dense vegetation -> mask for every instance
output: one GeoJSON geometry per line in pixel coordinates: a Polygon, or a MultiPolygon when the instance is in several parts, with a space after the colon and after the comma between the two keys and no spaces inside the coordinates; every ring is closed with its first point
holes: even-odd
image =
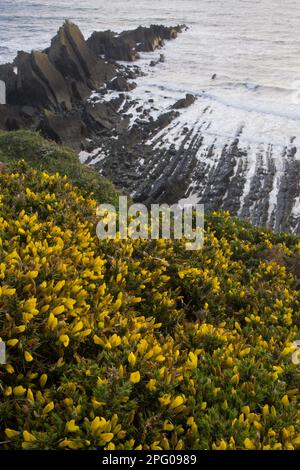
{"type": "MultiPolygon", "coordinates": [[[[287,234],[278,234],[255,228],[224,213],[213,213],[207,217],[204,249],[196,252],[186,252],[183,242],[132,240],[99,241],[95,234],[97,202],[85,195],[65,177],[30,168],[27,163],[20,162],[0,168],[0,336],[7,346],[7,364],[0,366],[0,439],[2,448],[11,449],[300,449],[299,392],[300,380],[299,367],[292,363],[293,341],[300,338],[299,239],[287,234]]],[[[40,166],[38,153],[28,149],[26,140],[19,147],[20,154],[33,166],[40,166]]],[[[0,139],[2,153],[8,156],[12,144],[5,134],[0,139]]],[[[55,155],[41,163],[43,169],[55,169],[55,155]]],[[[11,140],[15,147],[21,134],[11,140]]]]}
{"type": "Polygon", "coordinates": [[[90,168],[81,164],[77,154],[71,149],[47,140],[37,133],[26,130],[11,132],[0,132],[0,161],[9,165],[16,161],[24,160],[32,167],[42,171],[46,171],[51,174],[58,173],[63,176],[66,175],[73,184],[80,188],[83,194],[92,194],[97,201],[106,203],[117,204],[119,195],[116,189],[110,181],[102,177],[90,168]]]}

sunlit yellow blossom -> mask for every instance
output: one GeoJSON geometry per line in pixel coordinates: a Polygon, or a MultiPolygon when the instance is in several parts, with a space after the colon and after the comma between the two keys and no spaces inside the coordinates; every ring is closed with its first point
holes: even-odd
{"type": "Polygon", "coordinates": [[[288,395],[284,395],[284,396],[281,401],[284,406],[287,407],[289,406],[289,400],[288,395]]]}
{"type": "Polygon", "coordinates": [[[178,396],[172,400],[169,407],[171,408],[169,409],[174,409],[180,406],[185,402],[185,398],[182,396],[178,396]]]}
{"type": "Polygon", "coordinates": [[[117,347],[122,343],[121,337],[115,334],[114,335],[110,337],[109,341],[112,347],[112,348],[117,347]]]}
{"type": "Polygon", "coordinates": [[[247,438],[244,441],[244,447],[248,450],[255,450],[256,448],[255,444],[254,443],[251,439],[247,438]]]}
{"type": "Polygon", "coordinates": [[[192,352],[190,352],[188,356],[187,365],[188,368],[193,369],[197,368],[198,364],[198,359],[197,355],[192,352]]]}
{"type": "Polygon", "coordinates": [[[53,410],[54,408],[54,404],[55,403],[51,402],[49,403],[45,406],[43,410],[43,414],[47,414],[53,410]]]}
{"type": "Polygon", "coordinates": [[[47,374],[42,374],[40,378],[40,384],[42,388],[46,385],[48,377],[47,378],[47,374]]]}
{"type": "Polygon", "coordinates": [[[168,405],[171,403],[171,396],[170,394],[166,394],[164,395],[158,399],[161,405],[167,406],[168,405]]]}
{"type": "Polygon", "coordinates": [[[113,433],[104,433],[100,434],[100,442],[103,441],[101,442],[107,443],[111,441],[113,439],[114,435],[113,433]]]}
{"type": "Polygon", "coordinates": [[[130,381],[135,384],[140,382],[141,378],[140,373],[141,372],[137,371],[130,374],[130,381]]]}
{"type": "Polygon", "coordinates": [[[27,442],[32,442],[36,441],[36,437],[32,434],[29,432],[25,430],[24,432],[23,430],[23,437],[26,443],[27,442]]]}
{"type": "Polygon", "coordinates": [[[26,362],[30,362],[33,361],[33,358],[31,354],[27,351],[24,352],[24,357],[26,362]]]}
{"type": "Polygon", "coordinates": [[[17,431],[12,429],[6,428],[5,431],[6,436],[10,439],[13,439],[19,436],[20,433],[17,431]]]}
{"type": "Polygon", "coordinates": [[[157,388],[156,383],[157,383],[156,379],[150,379],[147,385],[146,386],[148,390],[152,392],[156,390],[157,388]]]}
{"type": "Polygon", "coordinates": [[[19,385],[21,386],[17,386],[13,388],[13,392],[16,397],[20,397],[25,395],[26,391],[26,390],[23,386],[19,385]]]}
{"type": "Polygon", "coordinates": [[[79,431],[79,425],[78,427],[75,423],[75,420],[73,419],[67,422],[65,427],[67,432],[70,432],[71,433],[79,431]]]}
{"type": "Polygon", "coordinates": [[[7,346],[13,347],[17,345],[19,342],[19,340],[17,339],[11,339],[6,342],[7,346]]]}
{"type": "Polygon", "coordinates": [[[134,353],[133,352],[129,352],[131,353],[128,356],[128,361],[131,366],[134,367],[136,363],[136,357],[134,353]]]}
{"type": "Polygon", "coordinates": [[[64,335],[66,334],[62,335],[59,337],[59,341],[65,346],[63,347],[68,347],[70,340],[68,336],[69,335],[64,335]]]}
{"type": "Polygon", "coordinates": [[[53,309],[51,313],[54,315],[58,315],[62,314],[65,310],[65,306],[63,305],[59,306],[57,306],[57,307],[53,309]]]}

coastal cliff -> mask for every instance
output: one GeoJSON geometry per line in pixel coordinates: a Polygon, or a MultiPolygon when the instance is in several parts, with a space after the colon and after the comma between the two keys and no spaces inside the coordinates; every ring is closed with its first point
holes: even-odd
{"type": "Polygon", "coordinates": [[[77,26],[67,21],[52,40],[49,48],[42,52],[19,52],[13,64],[0,65],[0,79],[6,83],[7,105],[0,105],[0,128],[7,130],[26,128],[39,131],[46,137],[68,145],[81,152],[81,161],[90,165],[139,202],[150,204],[156,202],[174,203],[181,199],[205,204],[206,210],[229,210],[231,214],[248,219],[256,226],[267,226],[277,231],[289,231],[300,234],[300,160],[293,137],[288,144],[280,148],[268,143],[250,142],[243,138],[245,130],[242,123],[235,136],[222,141],[218,140],[218,130],[214,129],[214,109],[206,100],[204,90],[197,95],[185,94],[179,100],[167,95],[155,101],[147,89],[141,98],[135,91],[141,77],[166,60],[162,53],[153,59],[153,51],[161,49],[168,40],[175,39],[185,26],[168,27],[155,25],[117,34],[111,31],[95,32],[86,41],[77,26]],[[139,59],[147,57],[147,53],[151,53],[146,67],[139,67],[139,59]]]}
{"type": "Polygon", "coordinates": [[[41,131],[44,136],[69,145],[79,150],[85,138],[100,135],[115,128],[121,129],[124,119],[116,113],[122,98],[103,104],[91,104],[88,99],[93,91],[98,90],[113,89],[121,92],[131,90],[135,85],[126,80],[135,77],[140,71],[131,71],[130,76],[117,64],[110,59],[131,60],[138,58],[137,50],[142,51],[154,50],[161,47],[166,39],[175,38],[182,27],[170,28],[155,26],[124,32],[116,39],[114,33],[95,33],[86,42],[79,27],[67,20],[52,40],[49,48],[42,52],[34,51],[30,53],[20,51],[13,63],[0,65],[0,78],[6,85],[6,105],[0,105],[0,128],[7,130],[16,130],[20,128],[28,128],[41,131]],[[106,59],[100,58],[101,52],[105,52],[106,59]]]}

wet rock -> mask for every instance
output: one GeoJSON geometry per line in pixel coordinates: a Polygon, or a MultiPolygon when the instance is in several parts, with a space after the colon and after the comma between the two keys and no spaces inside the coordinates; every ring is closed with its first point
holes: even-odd
{"type": "Polygon", "coordinates": [[[163,47],[165,40],[169,40],[177,38],[178,34],[183,30],[184,26],[167,27],[162,25],[152,25],[149,27],[144,27],[140,26],[135,30],[122,32],[120,36],[123,39],[133,47],[135,47],[138,52],[152,52],[157,49],[163,47]]]}
{"type": "Polygon", "coordinates": [[[3,104],[0,104],[0,128],[2,129],[9,130],[13,130],[14,127],[19,128],[21,123],[20,121],[19,108],[17,107],[7,105],[3,104]]]}
{"type": "Polygon", "coordinates": [[[43,117],[40,122],[38,129],[45,137],[54,140],[59,143],[63,143],[72,147],[79,151],[81,148],[81,141],[85,139],[88,135],[88,130],[81,118],[81,115],[79,111],[64,115],[45,110],[43,117]]]}
{"type": "Polygon", "coordinates": [[[26,118],[30,118],[32,119],[36,114],[36,109],[34,107],[30,106],[22,106],[20,112],[21,110],[21,115],[22,115],[26,118]]]}
{"type": "Polygon", "coordinates": [[[16,96],[19,104],[32,106],[40,109],[45,108],[60,111],[70,110],[72,106],[71,101],[71,97],[66,82],[58,70],[50,62],[48,57],[45,53],[37,52],[33,52],[30,54],[23,52],[19,52],[15,62],[18,68],[18,72],[16,84],[16,96]]]}
{"type": "Polygon", "coordinates": [[[84,113],[84,117],[87,127],[95,130],[96,131],[102,128],[108,130],[112,130],[114,123],[114,118],[116,118],[116,115],[110,108],[106,103],[97,103],[93,105],[88,103],[85,107],[84,113]]]}
{"type": "Polygon", "coordinates": [[[139,55],[133,47],[125,40],[111,31],[106,31],[104,32],[94,32],[91,36],[87,41],[87,43],[90,48],[98,57],[103,56],[107,59],[119,60],[128,61],[133,61],[139,59],[139,55]]]}
{"type": "Polygon", "coordinates": [[[177,109],[186,108],[190,106],[196,101],[196,97],[194,95],[190,94],[186,94],[186,97],[177,101],[172,107],[173,109],[177,109]]]}
{"type": "Polygon", "coordinates": [[[122,76],[118,76],[112,80],[107,84],[107,88],[110,89],[122,92],[127,92],[132,90],[137,87],[136,83],[129,82],[122,76]]]}
{"type": "Polygon", "coordinates": [[[116,73],[115,67],[111,64],[106,63],[102,60],[98,59],[94,52],[88,46],[79,28],[67,20],[59,30],[56,36],[52,39],[50,48],[46,51],[50,60],[64,77],[72,81],[82,82],[92,89],[101,87],[106,82],[112,78],[116,73]]]}
{"type": "Polygon", "coordinates": [[[84,83],[73,80],[70,80],[69,83],[72,95],[72,100],[79,103],[83,101],[90,96],[91,92],[91,89],[84,83]]]}
{"type": "Polygon", "coordinates": [[[149,27],[138,27],[137,29],[123,32],[119,35],[111,31],[99,32],[94,32],[87,41],[88,45],[93,52],[99,56],[104,55],[106,59],[120,60],[125,61],[134,61],[140,58],[139,52],[151,52],[163,46],[165,41],[168,40],[175,39],[180,32],[186,27],[184,26],[169,27],[156,25],[152,25],[149,27]]]}

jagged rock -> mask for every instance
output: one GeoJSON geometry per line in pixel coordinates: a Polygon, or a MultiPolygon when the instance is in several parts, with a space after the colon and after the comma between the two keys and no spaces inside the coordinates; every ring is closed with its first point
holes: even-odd
{"type": "Polygon", "coordinates": [[[117,35],[111,31],[107,31],[103,32],[94,32],[91,36],[87,41],[87,43],[91,50],[98,56],[105,56],[106,59],[118,60],[129,61],[133,61],[139,59],[139,54],[134,50],[132,46],[126,42],[123,38],[117,35]]]}
{"type": "Polygon", "coordinates": [[[31,106],[22,106],[20,111],[22,116],[24,116],[26,118],[33,118],[36,114],[36,109],[31,106]]]}
{"type": "Polygon", "coordinates": [[[37,117],[34,112],[32,115],[30,115],[22,112],[22,108],[18,106],[4,105],[0,105],[0,129],[9,130],[15,130],[26,127],[35,128],[35,126],[38,121],[37,117]]]}
{"type": "Polygon", "coordinates": [[[82,120],[80,110],[66,115],[45,110],[43,117],[37,129],[42,133],[44,137],[54,140],[59,143],[62,143],[68,145],[77,150],[81,150],[81,141],[88,136],[88,129],[82,120]]]}
{"type": "Polygon", "coordinates": [[[97,131],[99,127],[107,130],[111,130],[114,124],[113,119],[116,115],[110,108],[106,103],[99,103],[93,104],[89,103],[85,106],[84,117],[85,121],[90,129],[91,128],[97,131]]]}
{"type": "Polygon", "coordinates": [[[153,124],[150,124],[152,128],[158,129],[156,128],[163,129],[169,125],[178,115],[178,113],[173,111],[172,111],[170,112],[169,112],[161,114],[153,124]]]}
{"type": "Polygon", "coordinates": [[[127,61],[133,61],[139,58],[139,52],[151,52],[158,48],[161,48],[164,44],[165,40],[170,40],[176,38],[178,34],[183,30],[185,26],[168,27],[156,25],[152,25],[149,27],[143,27],[141,26],[134,30],[125,31],[118,35],[112,31],[98,32],[94,32],[91,37],[87,40],[87,44],[93,52],[99,56],[104,55],[108,59],[127,61]]]}
{"type": "MultiPolygon", "coordinates": [[[[110,102],[104,101],[100,103],[87,99],[95,89],[104,94],[110,89],[126,93],[137,85],[130,80],[141,74],[139,67],[116,66],[96,56],[104,54],[108,60],[116,59],[134,60],[139,57],[137,50],[150,51],[162,46],[165,40],[175,38],[182,27],[170,28],[162,26],[140,27],[133,31],[127,31],[118,35],[111,32],[94,33],[88,42],[88,45],[78,27],[67,20],[53,39],[49,48],[43,52],[19,52],[13,64],[0,65],[0,79],[6,83],[8,94],[8,105],[0,108],[0,128],[15,129],[26,127],[39,130],[47,137],[68,145],[79,150],[85,137],[104,139],[121,135],[126,139],[130,117],[127,113],[130,105],[121,94],[110,102]]],[[[167,126],[177,114],[172,111],[154,120],[146,110],[141,110],[142,118],[140,122],[141,128],[134,126],[131,137],[133,141],[139,141],[142,135],[151,134],[155,129],[167,126]]],[[[128,157],[124,163],[128,170],[132,161],[132,157],[128,157]]],[[[162,54],[159,61],[164,61],[162,54]]]]}
{"type": "Polygon", "coordinates": [[[18,108],[11,106],[3,104],[0,104],[0,128],[7,130],[9,130],[18,129],[20,126],[19,121],[20,117],[18,112],[18,108]]]}
{"type": "Polygon", "coordinates": [[[79,103],[83,101],[90,96],[91,92],[91,90],[88,86],[81,82],[78,82],[74,80],[70,80],[70,88],[72,93],[72,97],[75,102],[78,101],[79,103]]]}
{"type": "Polygon", "coordinates": [[[60,73],[52,64],[49,60],[48,56],[44,53],[38,52],[32,52],[31,56],[32,66],[36,73],[47,86],[50,92],[53,96],[58,109],[61,108],[64,110],[69,110],[72,108],[71,97],[67,86],[65,81],[63,77],[60,73]]]}
{"type": "Polygon", "coordinates": [[[143,27],[141,26],[134,30],[130,31],[125,31],[119,35],[120,37],[139,52],[152,52],[156,49],[163,47],[165,40],[175,39],[178,35],[183,29],[184,26],[168,27],[161,25],[152,25],[149,27],[143,27]]]}
{"type": "Polygon", "coordinates": [[[29,105],[41,109],[45,108],[55,110],[70,110],[72,106],[70,94],[64,79],[60,73],[51,63],[46,54],[39,52],[33,52],[30,54],[20,51],[15,61],[17,65],[18,71],[16,89],[18,104],[23,105],[29,105]]]}
{"type": "Polygon", "coordinates": [[[186,108],[190,106],[196,101],[196,97],[194,95],[190,94],[186,94],[186,97],[177,101],[172,107],[173,109],[177,109],[186,108]]]}
{"type": "Polygon", "coordinates": [[[61,73],[66,78],[73,82],[75,81],[83,83],[92,89],[100,87],[114,76],[116,72],[115,68],[112,64],[108,64],[103,61],[98,59],[91,49],[88,46],[79,28],[73,23],[66,21],[52,40],[51,45],[47,52],[50,60],[61,73]]]}
{"type": "Polygon", "coordinates": [[[130,83],[122,76],[118,76],[108,83],[107,88],[110,89],[122,92],[127,92],[132,90],[138,86],[134,83],[130,83]]]}

